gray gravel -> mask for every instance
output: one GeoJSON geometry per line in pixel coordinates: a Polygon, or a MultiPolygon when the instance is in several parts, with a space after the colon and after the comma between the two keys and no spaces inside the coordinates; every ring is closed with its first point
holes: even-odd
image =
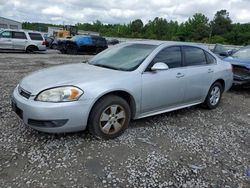
{"type": "Polygon", "coordinates": [[[0,158],[0,187],[42,187],[135,187],[181,187],[185,188],[202,187],[212,187],[216,188],[227,187],[250,187],[250,89],[233,90],[224,94],[221,104],[217,109],[210,111],[198,107],[194,107],[139,120],[132,122],[128,130],[120,137],[114,140],[104,141],[94,139],[91,135],[86,132],[56,135],[40,133],[29,128],[20,121],[11,110],[9,102],[10,96],[15,86],[22,77],[35,70],[60,64],[80,62],[91,57],[81,55],[73,56],[58,54],[52,51],[47,54],[0,53],[0,158]]]}

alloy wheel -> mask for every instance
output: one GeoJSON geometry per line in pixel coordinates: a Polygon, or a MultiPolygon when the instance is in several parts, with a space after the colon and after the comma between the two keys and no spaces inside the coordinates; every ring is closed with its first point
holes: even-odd
{"type": "Polygon", "coordinates": [[[210,97],[210,101],[211,105],[216,106],[219,101],[221,96],[221,92],[219,87],[217,86],[216,86],[211,90],[210,97]]]}
{"type": "Polygon", "coordinates": [[[108,106],[102,113],[99,120],[99,125],[103,133],[111,135],[116,133],[120,131],[123,127],[126,119],[126,115],[125,111],[123,107],[119,105],[110,105],[112,106],[108,106]]]}

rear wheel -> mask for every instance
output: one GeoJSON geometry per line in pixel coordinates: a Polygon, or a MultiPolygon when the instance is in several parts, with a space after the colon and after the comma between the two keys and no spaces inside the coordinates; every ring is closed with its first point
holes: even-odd
{"type": "Polygon", "coordinates": [[[210,109],[215,109],[219,104],[222,96],[222,92],[223,92],[222,86],[219,82],[215,82],[211,87],[209,90],[208,94],[204,103],[207,108],[210,109]]]}
{"type": "Polygon", "coordinates": [[[29,46],[26,48],[26,52],[29,53],[35,53],[33,52],[38,51],[38,48],[36,46],[29,46]]]}
{"type": "Polygon", "coordinates": [[[121,135],[126,129],[129,124],[130,120],[131,113],[130,112],[130,108],[127,102],[123,99],[119,97],[114,95],[110,95],[103,98],[99,101],[97,103],[93,108],[90,115],[88,129],[89,127],[89,130],[94,136],[98,138],[109,139],[115,138],[121,135]]]}
{"type": "Polygon", "coordinates": [[[96,50],[96,54],[100,53],[101,51],[102,53],[102,48],[97,48],[96,50]]]}
{"type": "Polygon", "coordinates": [[[52,44],[51,49],[57,49],[57,44],[52,44]]]}

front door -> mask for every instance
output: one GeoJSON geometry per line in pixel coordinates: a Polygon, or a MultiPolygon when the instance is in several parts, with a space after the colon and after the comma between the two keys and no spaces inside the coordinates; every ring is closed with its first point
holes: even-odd
{"type": "Polygon", "coordinates": [[[5,31],[1,33],[0,36],[0,49],[12,49],[13,45],[12,47],[12,32],[10,31],[5,31]]]}
{"type": "Polygon", "coordinates": [[[182,66],[182,57],[181,48],[177,46],[173,47],[169,47],[164,49],[158,53],[152,62],[147,69],[142,75],[142,94],[141,113],[148,113],[156,111],[164,110],[170,108],[178,106],[183,102],[186,85],[185,74],[185,70],[182,66]],[[150,68],[157,62],[166,63],[170,69],[167,70],[151,71],[150,68]]]}

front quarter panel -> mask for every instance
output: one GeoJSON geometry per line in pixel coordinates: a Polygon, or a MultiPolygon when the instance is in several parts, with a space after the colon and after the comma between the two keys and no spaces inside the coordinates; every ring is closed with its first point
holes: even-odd
{"type": "Polygon", "coordinates": [[[113,92],[120,91],[122,91],[128,93],[133,98],[135,105],[135,116],[136,116],[140,113],[141,93],[141,73],[136,70],[132,72],[127,72],[119,71],[119,76],[115,77],[111,78],[113,79],[107,78],[103,78],[103,80],[96,81],[80,84],[79,86],[84,92],[84,93],[79,100],[91,100],[92,102],[90,110],[89,108],[89,113],[96,102],[104,96],[113,92]]]}

